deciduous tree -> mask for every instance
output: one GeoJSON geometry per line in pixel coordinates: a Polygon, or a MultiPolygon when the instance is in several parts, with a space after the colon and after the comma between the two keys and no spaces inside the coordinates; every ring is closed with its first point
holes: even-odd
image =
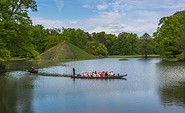
{"type": "Polygon", "coordinates": [[[154,37],[155,37],[156,44],[159,50],[162,57],[167,58],[177,58],[180,54],[181,58],[179,59],[185,59],[185,57],[183,58],[181,57],[185,56],[185,55],[182,55],[185,53],[185,49],[183,41],[184,43],[185,39],[185,35],[184,33],[185,31],[185,11],[179,11],[181,12],[177,12],[173,15],[168,17],[164,17],[160,20],[159,25],[157,32],[154,33],[154,37]]]}

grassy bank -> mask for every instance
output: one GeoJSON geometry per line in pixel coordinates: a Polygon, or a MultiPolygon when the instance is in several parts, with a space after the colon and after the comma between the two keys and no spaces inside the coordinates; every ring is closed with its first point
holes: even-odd
{"type": "Polygon", "coordinates": [[[168,62],[177,62],[180,61],[176,58],[164,58],[161,60],[168,62]]]}
{"type": "MultiPolygon", "coordinates": [[[[70,48],[72,48],[73,54],[75,54],[76,58],[74,59],[61,59],[58,61],[72,61],[76,59],[77,60],[83,60],[92,59],[101,58],[105,58],[103,57],[96,56],[96,57],[87,53],[83,53],[85,52],[83,51],[78,48],[77,48],[73,45],[69,44],[70,48]]],[[[120,58],[124,59],[131,58],[144,58],[144,56],[140,55],[112,55],[110,56],[106,56],[109,58],[120,58]]],[[[7,59],[4,59],[4,61],[10,60],[11,61],[15,61],[28,60],[32,60],[29,58],[25,58],[15,57],[11,57],[7,59]]],[[[160,58],[160,56],[158,55],[148,55],[148,58],[160,58]]],[[[177,59],[164,59],[164,61],[177,61],[177,59]]]]}
{"type": "MultiPolygon", "coordinates": [[[[108,56],[108,58],[126,58],[124,59],[131,58],[144,58],[144,56],[142,55],[110,55],[112,56],[108,56]]],[[[148,55],[148,58],[160,58],[160,56],[158,55],[148,55]]]]}
{"type": "Polygon", "coordinates": [[[30,60],[30,58],[26,58],[14,57],[8,57],[10,58],[6,58],[1,61],[9,61],[7,60],[12,61],[17,61],[30,60]]]}

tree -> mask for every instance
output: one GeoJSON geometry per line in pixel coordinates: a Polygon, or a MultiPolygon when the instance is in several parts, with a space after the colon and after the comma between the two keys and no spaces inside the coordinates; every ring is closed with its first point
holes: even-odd
{"type": "Polygon", "coordinates": [[[85,46],[88,40],[89,34],[80,29],[75,29],[69,28],[67,29],[63,29],[62,38],[63,40],[67,40],[69,42],[82,49],[85,49],[85,46]]]}
{"type": "Polygon", "coordinates": [[[106,56],[108,53],[107,49],[104,44],[94,40],[90,41],[88,41],[86,45],[86,50],[87,52],[92,54],[95,55],[99,55],[106,56]]]}
{"type": "Polygon", "coordinates": [[[10,51],[6,49],[6,45],[7,44],[3,43],[2,39],[0,39],[0,61],[2,59],[10,56],[10,51]]]}
{"type": "Polygon", "coordinates": [[[93,33],[93,39],[94,39],[101,43],[105,44],[106,41],[105,36],[106,35],[105,32],[101,32],[97,33],[93,33]]]}
{"type": "Polygon", "coordinates": [[[30,32],[32,40],[32,44],[34,45],[36,51],[40,52],[38,53],[43,53],[47,48],[48,46],[48,48],[51,47],[48,43],[49,41],[50,43],[53,42],[49,40],[49,31],[44,29],[45,28],[41,25],[37,25],[32,27],[30,32]],[[46,45],[47,43],[48,45],[46,45]]]}
{"type": "Polygon", "coordinates": [[[119,50],[119,55],[130,55],[137,54],[138,52],[138,46],[137,48],[138,44],[138,39],[136,34],[129,33],[123,32],[124,33],[120,33],[118,36],[118,40],[117,38],[118,41],[117,42],[119,50]]]}
{"type": "Polygon", "coordinates": [[[177,12],[173,15],[168,17],[162,17],[164,18],[160,19],[159,26],[157,32],[154,33],[155,41],[156,41],[156,45],[160,52],[160,55],[165,58],[176,58],[180,55],[181,58],[179,59],[185,59],[185,57],[183,58],[181,57],[185,56],[185,55],[182,55],[185,53],[185,49],[184,45],[185,37],[184,30],[185,32],[185,11],[179,11],[181,12],[177,12]]]}
{"type": "Polygon", "coordinates": [[[38,55],[38,52],[36,52],[31,40],[30,33],[31,28],[30,28],[32,23],[31,22],[30,18],[27,13],[30,9],[33,11],[37,11],[37,9],[36,2],[33,0],[1,0],[0,3],[0,24],[1,28],[0,32],[0,37],[6,45],[6,47],[5,48],[9,50],[11,52],[11,56],[33,57],[35,57],[38,55]]]}
{"type": "Polygon", "coordinates": [[[35,0],[1,0],[0,3],[0,21],[9,21],[14,22],[20,24],[20,23],[24,23],[31,24],[31,22],[30,18],[27,13],[28,13],[29,9],[31,9],[33,11],[37,11],[37,6],[35,0]]]}
{"type": "Polygon", "coordinates": [[[148,33],[143,34],[140,38],[140,53],[145,56],[144,57],[146,60],[148,58],[148,54],[155,54],[156,53],[153,39],[152,38],[148,33]]]}
{"type": "Polygon", "coordinates": [[[105,43],[104,44],[107,49],[109,55],[113,55],[116,50],[113,49],[113,47],[115,43],[117,37],[115,35],[111,34],[106,34],[104,35],[105,39],[105,43]]]}
{"type": "Polygon", "coordinates": [[[107,49],[103,43],[98,43],[98,45],[97,45],[95,50],[97,55],[99,55],[106,56],[108,53],[107,49]]]}
{"type": "Polygon", "coordinates": [[[97,42],[93,40],[94,41],[88,41],[85,47],[85,51],[86,51],[91,54],[96,55],[97,55],[95,50],[96,48],[96,46],[98,42],[97,42]]]}

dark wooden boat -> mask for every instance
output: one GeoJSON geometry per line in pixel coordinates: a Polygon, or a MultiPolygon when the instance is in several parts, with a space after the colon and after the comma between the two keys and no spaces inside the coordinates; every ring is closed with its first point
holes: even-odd
{"type": "Polygon", "coordinates": [[[88,79],[124,79],[122,78],[128,75],[126,74],[124,75],[112,76],[108,76],[98,77],[84,76],[77,76],[75,75],[76,76],[71,76],[71,78],[75,78],[88,79]]]}
{"type": "Polygon", "coordinates": [[[33,73],[38,73],[38,70],[33,70],[35,71],[29,70],[28,71],[28,72],[33,73]]]}

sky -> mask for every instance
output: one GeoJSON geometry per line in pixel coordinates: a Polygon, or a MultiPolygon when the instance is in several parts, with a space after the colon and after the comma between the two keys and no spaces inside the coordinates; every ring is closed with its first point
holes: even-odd
{"type": "Polygon", "coordinates": [[[34,25],[39,24],[43,25],[46,28],[73,28],[77,29],[79,28],[85,31],[90,33],[97,32],[101,32],[103,31],[108,34],[113,34],[117,35],[124,32],[134,33],[141,37],[144,33],[148,33],[151,35],[156,31],[158,26],[159,20],[163,17],[169,16],[174,14],[175,12],[185,10],[185,0],[36,0],[37,4],[38,12],[29,12],[29,16],[30,16],[34,25]]]}

